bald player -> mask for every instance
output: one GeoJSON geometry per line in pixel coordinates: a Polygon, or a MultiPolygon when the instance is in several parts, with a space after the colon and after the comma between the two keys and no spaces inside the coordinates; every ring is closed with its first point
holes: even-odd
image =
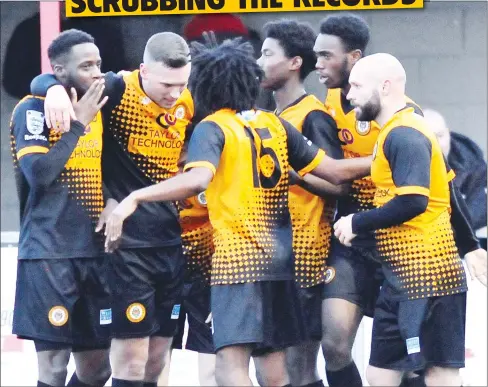
{"type": "MultiPolygon", "coordinates": [[[[333,237],[327,261],[326,280],[324,285],[322,322],[323,328],[322,348],[324,357],[328,384],[332,387],[359,387],[363,386],[360,374],[352,356],[352,349],[356,335],[363,316],[373,317],[374,307],[383,281],[381,267],[376,256],[374,245],[374,235],[364,234],[354,239],[352,246],[346,247],[333,237]]],[[[362,121],[357,118],[353,108],[346,97],[350,87],[348,81],[350,72],[359,59],[365,55],[370,37],[369,27],[364,19],[354,14],[333,12],[320,23],[320,31],[313,48],[317,58],[316,68],[321,82],[327,87],[327,95],[325,101],[325,108],[330,117],[343,151],[344,158],[354,158],[372,155],[375,142],[380,130],[379,125],[375,122],[362,121]]],[[[374,208],[373,201],[375,189],[370,176],[352,182],[348,195],[338,198],[336,219],[345,216],[374,208]]],[[[405,97],[408,104],[421,114],[421,110],[410,98],[405,97]]]]}
{"type": "Polygon", "coordinates": [[[459,369],[464,367],[466,298],[467,285],[464,269],[456,247],[456,242],[461,253],[474,262],[486,277],[486,251],[481,249],[458,202],[459,195],[450,182],[455,175],[446,164],[440,147],[434,135],[428,128],[424,118],[414,113],[414,109],[407,106],[405,99],[406,74],[400,62],[390,54],[376,54],[359,60],[352,70],[349,78],[350,90],[346,98],[352,102],[358,121],[376,121],[381,128],[374,150],[371,175],[376,188],[374,203],[377,208],[341,218],[334,226],[336,238],[347,247],[357,234],[373,231],[385,278],[374,312],[371,353],[367,376],[369,384],[373,386],[399,386],[405,372],[426,369],[422,386],[461,386],[459,369]],[[454,238],[450,214],[455,230],[469,230],[454,238]]]}

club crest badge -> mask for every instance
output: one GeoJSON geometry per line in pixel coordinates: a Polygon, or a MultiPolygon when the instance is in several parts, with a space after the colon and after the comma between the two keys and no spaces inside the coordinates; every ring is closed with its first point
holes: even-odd
{"type": "Polygon", "coordinates": [[[129,321],[134,322],[132,323],[137,323],[141,321],[145,318],[146,312],[145,308],[142,304],[138,303],[133,303],[127,308],[126,315],[129,321]]]}
{"type": "Polygon", "coordinates": [[[50,323],[54,326],[59,327],[65,325],[68,320],[69,316],[68,312],[66,308],[62,306],[54,306],[49,310],[48,314],[48,318],[50,323]]]}
{"type": "Polygon", "coordinates": [[[325,278],[324,283],[327,284],[331,282],[335,277],[335,275],[336,273],[334,268],[332,267],[328,267],[325,273],[325,278]]]}
{"type": "Polygon", "coordinates": [[[356,124],[356,129],[357,133],[363,136],[367,135],[370,132],[371,128],[371,123],[367,121],[357,121],[356,124]]]}

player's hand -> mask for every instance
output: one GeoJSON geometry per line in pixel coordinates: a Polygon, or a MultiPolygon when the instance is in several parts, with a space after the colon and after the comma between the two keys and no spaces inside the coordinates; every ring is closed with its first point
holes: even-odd
{"type": "Polygon", "coordinates": [[[295,185],[299,184],[301,180],[302,180],[300,176],[295,170],[291,169],[289,171],[289,185],[295,185]]]}
{"type": "Polygon", "coordinates": [[[128,195],[122,202],[120,202],[117,206],[110,214],[106,223],[105,230],[105,248],[106,252],[112,252],[120,239],[122,235],[123,221],[128,217],[136,210],[137,206],[137,202],[132,195],[128,195]]]}
{"type": "Polygon", "coordinates": [[[466,254],[465,257],[466,264],[472,280],[477,279],[486,287],[487,285],[487,251],[481,248],[466,254]]]}
{"type": "Polygon", "coordinates": [[[45,120],[47,127],[52,129],[57,132],[69,132],[71,120],[77,120],[71,99],[63,85],[55,85],[48,89],[44,105],[45,115],[45,120]]]}
{"type": "Polygon", "coordinates": [[[341,217],[334,225],[334,234],[340,242],[344,245],[349,247],[351,246],[351,242],[357,235],[352,232],[352,222],[353,214],[352,214],[345,217],[341,217]]]}
{"type": "Polygon", "coordinates": [[[100,232],[104,227],[110,215],[117,206],[118,202],[114,199],[111,198],[107,200],[107,203],[104,209],[100,215],[99,220],[95,229],[95,232],[100,232]]]}
{"type": "Polygon", "coordinates": [[[75,88],[71,89],[73,105],[74,110],[78,121],[82,123],[86,128],[95,117],[108,100],[108,96],[106,96],[101,100],[105,86],[103,77],[102,79],[94,81],[81,99],[77,102],[77,96],[75,88]]]}
{"type": "Polygon", "coordinates": [[[195,41],[190,44],[191,50],[193,54],[197,54],[202,51],[204,51],[208,49],[213,49],[218,47],[219,43],[216,36],[214,31],[204,31],[202,34],[203,39],[203,43],[202,43],[195,41]]]}

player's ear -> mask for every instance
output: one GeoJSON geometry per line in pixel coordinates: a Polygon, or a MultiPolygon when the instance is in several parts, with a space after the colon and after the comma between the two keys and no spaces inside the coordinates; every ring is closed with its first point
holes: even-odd
{"type": "Polygon", "coordinates": [[[385,80],[382,85],[381,89],[381,93],[384,95],[388,95],[390,90],[391,84],[392,83],[388,80],[385,80]]]}
{"type": "Polygon", "coordinates": [[[303,63],[303,59],[299,56],[296,56],[291,59],[291,67],[290,65],[291,70],[295,70],[293,71],[299,70],[303,63]]]}
{"type": "Polygon", "coordinates": [[[349,53],[352,63],[353,64],[354,64],[362,58],[363,54],[361,50],[359,49],[355,49],[349,53]]]}
{"type": "Polygon", "coordinates": [[[54,75],[59,78],[61,78],[65,75],[66,71],[64,66],[62,64],[58,63],[54,63],[52,66],[54,75]]]}
{"type": "Polygon", "coordinates": [[[146,79],[147,77],[148,70],[144,63],[141,63],[140,66],[140,70],[139,68],[140,72],[141,78],[146,79]]]}

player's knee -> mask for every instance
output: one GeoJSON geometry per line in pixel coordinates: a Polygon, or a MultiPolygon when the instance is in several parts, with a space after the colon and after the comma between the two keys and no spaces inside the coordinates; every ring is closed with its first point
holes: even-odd
{"type": "Polygon", "coordinates": [[[145,380],[150,381],[157,381],[163,370],[170,362],[171,346],[172,338],[162,337],[157,336],[150,339],[148,359],[147,360],[145,372],[145,380]]]}
{"type": "Polygon", "coordinates": [[[283,386],[289,383],[288,373],[286,366],[286,358],[285,353],[280,351],[281,352],[275,352],[255,358],[254,359],[255,365],[257,365],[256,369],[259,369],[259,374],[256,375],[259,383],[262,386],[283,386]]]}
{"type": "Polygon", "coordinates": [[[290,383],[295,386],[300,386],[310,384],[318,379],[316,362],[318,349],[314,344],[316,343],[310,343],[310,345],[304,345],[296,347],[291,347],[286,350],[286,367],[290,379],[290,383]]]}
{"type": "Polygon", "coordinates": [[[216,382],[220,386],[233,385],[235,382],[235,380],[239,380],[239,373],[242,372],[239,362],[233,361],[231,354],[226,351],[219,351],[216,356],[215,375],[216,382]]]}
{"type": "Polygon", "coordinates": [[[344,367],[350,363],[352,356],[351,351],[353,350],[349,344],[349,340],[343,334],[339,333],[340,334],[334,335],[325,334],[322,340],[322,349],[324,357],[326,361],[335,364],[343,364],[344,367]]]}
{"type": "Polygon", "coordinates": [[[273,369],[267,369],[266,372],[261,373],[260,378],[257,378],[258,382],[260,386],[276,386],[278,387],[287,385],[289,380],[286,372],[279,372],[273,369]]]}
{"type": "Polygon", "coordinates": [[[369,385],[374,386],[378,386],[383,384],[381,383],[384,383],[381,372],[375,367],[368,366],[365,373],[366,378],[369,385]]]}
{"type": "Polygon", "coordinates": [[[111,359],[113,375],[116,379],[141,380],[144,378],[145,374],[146,365],[148,361],[149,351],[149,338],[145,338],[143,339],[115,339],[112,341],[111,352],[111,359]]]}
{"type": "Polygon", "coordinates": [[[67,367],[70,356],[70,349],[63,349],[61,350],[56,350],[42,351],[37,353],[38,359],[38,367],[39,379],[40,381],[52,386],[64,386],[67,375],[67,367]]]}
{"type": "Polygon", "coordinates": [[[462,385],[462,379],[458,368],[436,367],[429,367],[425,372],[425,385],[428,386],[458,386],[458,387],[462,385]]]}
{"type": "Polygon", "coordinates": [[[379,368],[371,366],[368,366],[366,370],[366,378],[370,386],[400,386],[402,379],[403,372],[379,368]]]}
{"type": "Polygon", "coordinates": [[[112,373],[109,356],[109,349],[105,350],[97,350],[74,353],[77,377],[82,382],[86,384],[96,386],[105,385],[112,373]]]}
{"type": "Polygon", "coordinates": [[[161,374],[164,368],[168,362],[165,356],[152,356],[150,355],[147,361],[145,371],[145,380],[157,380],[161,374]]]}

